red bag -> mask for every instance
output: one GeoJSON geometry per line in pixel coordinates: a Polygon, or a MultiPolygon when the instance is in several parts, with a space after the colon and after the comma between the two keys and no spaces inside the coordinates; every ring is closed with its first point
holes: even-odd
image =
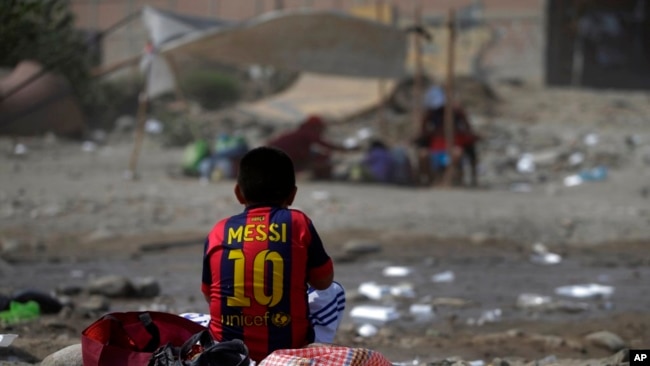
{"type": "Polygon", "coordinates": [[[81,338],[83,366],[146,366],[155,350],[159,347],[168,344],[180,346],[195,334],[206,328],[190,320],[174,314],[161,312],[146,311],[142,312],[115,312],[104,315],[82,331],[81,338]]]}

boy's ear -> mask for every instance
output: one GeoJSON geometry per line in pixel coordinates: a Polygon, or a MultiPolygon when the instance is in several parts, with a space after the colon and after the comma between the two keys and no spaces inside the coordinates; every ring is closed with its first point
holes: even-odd
{"type": "Polygon", "coordinates": [[[293,202],[297,193],[297,186],[294,186],[286,201],[285,202],[286,206],[290,206],[293,202]]]}
{"type": "Polygon", "coordinates": [[[234,188],[234,192],[237,199],[240,204],[246,204],[246,200],[242,192],[241,191],[240,187],[237,183],[234,188]]]}

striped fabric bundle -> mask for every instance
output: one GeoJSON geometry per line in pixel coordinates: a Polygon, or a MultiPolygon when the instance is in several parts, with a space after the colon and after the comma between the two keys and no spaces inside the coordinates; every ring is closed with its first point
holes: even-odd
{"type": "Polygon", "coordinates": [[[345,295],[343,287],[335,281],[327,290],[315,290],[309,287],[308,294],[310,314],[310,319],[315,331],[315,343],[333,343],[336,332],[343,316],[343,312],[345,308],[345,295]]]}
{"type": "Polygon", "coordinates": [[[259,366],[392,366],[392,363],[383,355],[376,351],[365,348],[357,348],[320,344],[314,344],[300,349],[286,349],[276,350],[259,363],[259,366]]]}

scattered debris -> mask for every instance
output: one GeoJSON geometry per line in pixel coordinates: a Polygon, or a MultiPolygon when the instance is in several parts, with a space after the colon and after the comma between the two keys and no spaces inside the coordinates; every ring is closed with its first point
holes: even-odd
{"type": "Polygon", "coordinates": [[[615,289],[611,286],[607,286],[593,283],[591,284],[587,284],[564,286],[556,288],[555,291],[556,294],[565,296],[569,297],[582,298],[606,298],[612,295],[615,289]]]}

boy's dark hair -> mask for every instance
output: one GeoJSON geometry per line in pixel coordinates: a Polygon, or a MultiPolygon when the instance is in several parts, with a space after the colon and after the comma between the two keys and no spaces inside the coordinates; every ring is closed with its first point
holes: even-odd
{"type": "Polygon", "coordinates": [[[295,186],[295,175],[293,162],[289,156],[282,150],[272,147],[263,146],[252,149],[244,155],[239,164],[239,171],[237,182],[244,197],[248,203],[280,203],[289,197],[295,186]]]}

